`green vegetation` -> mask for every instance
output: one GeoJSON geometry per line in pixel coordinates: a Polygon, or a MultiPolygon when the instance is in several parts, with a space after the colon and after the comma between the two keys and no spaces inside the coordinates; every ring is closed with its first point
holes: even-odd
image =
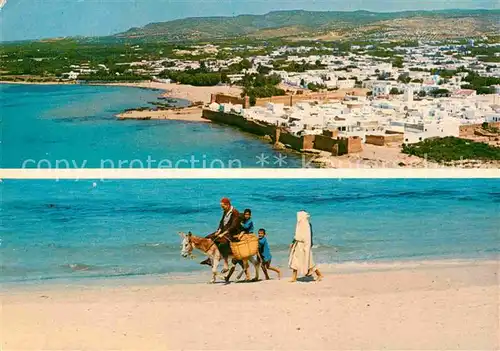
{"type": "Polygon", "coordinates": [[[307,86],[308,89],[314,92],[318,92],[318,91],[327,89],[326,85],[322,84],[309,83],[307,86]]]}
{"type": "Polygon", "coordinates": [[[419,143],[407,145],[408,144],[403,144],[402,151],[403,153],[428,159],[432,161],[441,162],[446,162],[462,160],[500,160],[500,148],[491,146],[487,144],[454,137],[446,137],[444,138],[437,138],[427,139],[419,143]]]}
{"type": "Polygon", "coordinates": [[[259,98],[284,95],[287,93],[283,90],[275,86],[280,82],[280,77],[275,75],[266,76],[259,74],[252,74],[250,75],[245,75],[241,83],[243,87],[242,97],[249,96],[251,105],[254,105],[256,98],[259,98]]]}
{"type": "Polygon", "coordinates": [[[221,73],[211,73],[205,72],[200,69],[195,70],[175,71],[170,70],[166,70],[159,74],[159,78],[167,78],[179,83],[184,84],[196,86],[213,86],[221,83],[223,78],[221,73]]]}
{"type": "Polygon", "coordinates": [[[496,56],[495,55],[495,54],[500,53],[500,48],[498,47],[475,47],[470,49],[472,57],[473,56],[477,56],[480,61],[487,62],[500,62],[500,57],[496,56]]]}
{"type": "Polygon", "coordinates": [[[405,83],[406,84],[411,82],[412,81],[411,77],[408,76],[410,75],[404,74],[403,74],[399,76],[397,80],[399,82],[405,83]]]}
{"type": "Polygon", "coordinates": [[[275,70],[283,70],[289,72],[304,72],[308,70],[314,70],[323,69],[326,67],[320,63],[318,59],[314,65],[309,63],[304,60],[299,63],[294,61],[288,62],[285,60],[276,60],[272,63],[275,70]]]}
{"type": "Polygon", "coordinates": [[[252,64],[248,59],[244,58],[243,60],[238,63],[230,65],[227,70],[223,71],[226,73],[232,74],[237,73],[235,74],[242,72],[242,70],[252,68],[252,64]]]}
{"type": "Polygon", "coordinates": [[[395,52],[391,50],[387,50],[376,49],[372,50],[367,51],[367,55],[368,54],[375,57],[384,58],[390,58],[394,57],[395,52]]]}
{"type": "Polygon", "coordinates": [[[403,68],[403,58],[398,56],[398,57],[395,58],[392,63],[393,65],[393,67],[399,68],[403,68]]]}
{"type": "Polygon", "coordinates": [[[500,129],[496,127],[493,126],[486,122],[483,122],[482,125],[482,129],[488,132],[493,133],[500,133],[500,129]]]}
{"type": "Polygon", "coordinates": [[[153,60],[170,55],[175,46],[171,45],[159,44],[142,44],[138,47],[130,43],[96,43],[86,40],[65,39],[45,42],[25,42],[11,43],[0,45],[0,70],[3,76],[12,76],[33,75],[43,77],[62,77],[62,74],[72,70],[74,65],[80,67],[84,66],[94,70],[102,69],[99,64],[105,65],[110,74],[123,73],[130,67],[123,63],[138,62],[145,60],[153,60]]]}
{"type": "Polygon", "coordinates": [[[430,71],[431,75],[438,75],[442,78],[450,78],[457,74],[461,70],[455,70],[437,69],[431,69],[430,71]]]}
{"type": "Polygon", "coordinates": [[[467,89],[471,89],[475,90],[479,94],[489,94],[494,93],[494,89],[490,86],[500,84],[500,78],[490,77],[486,77],[478,75],[473,72],[469,72],[469,74],[463,80],[469,84],[462,85],[462,88],[467,89]]]}
{"type": "Polygon", "coordinates": [[[451,95],[451,93],[449,90],[445,89],[435,89],[429,92],[429,96],[436,97],[447,97],[451,95]]]}
{"type": "Polygon", "coordinates": [[[202,17],[182,19],[172,21],[149,24],[141,28],[133,28],[116,36],[120,38],[166,38],[170,41],[199,40],[214,40],[228,38],[236,39],[258,35],[260,31],[271,29],[275,32],[275,36],[286,36],[286,28],[298,28],[301,33],[324,33],[335,30],[352,31],[360,27],[383,21],[388,21],[398,19],[409,19],[417,17],[431,18],[437,21],[455,18],[473,18],[488,26],[489,21],[496,21],[500,12],[496,10],[453,10],[431,11],[412,11],[379,13],[364,11],[345,12],[341,11],[326,11],[322,12],[314,11],[293,10],[289,11],[276,11],[261,15],[242,15],[231,17],[202,17]],[[284,32],[279,31],[280,27],[284,32]]]}
{"type": "Polygon", "coordinates": [[[94,82],[133,82],[149,80],[151,79],[149,76],[130,73],[120,75],[112,74],[105,72],[96,72],[98,73],[93,73],[86,75],[80,75],[77,79],[81,81],[94,82]]]}

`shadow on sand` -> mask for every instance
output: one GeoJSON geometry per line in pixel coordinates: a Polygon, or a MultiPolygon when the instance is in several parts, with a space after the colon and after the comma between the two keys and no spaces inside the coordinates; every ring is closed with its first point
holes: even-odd
{"type": "Polygon", "coordinates": [[[316,282],[316,281],[313,276],[307,276],[303,277],[297,278],[297,282],[306,282],[304,283],[316,282]]]}

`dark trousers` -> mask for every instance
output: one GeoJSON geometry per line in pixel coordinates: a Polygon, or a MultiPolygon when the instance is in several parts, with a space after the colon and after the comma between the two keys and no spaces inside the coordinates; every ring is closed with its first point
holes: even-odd
{"type": "Polygon", "coordinates": [[[224,237],[215,239],[215,231],[214,233],[208,234],[205,238],[213,239],[218,248],[223,258],[227,259],[229,257],[230,251],[230,246],[228,238],[224,237]]]}

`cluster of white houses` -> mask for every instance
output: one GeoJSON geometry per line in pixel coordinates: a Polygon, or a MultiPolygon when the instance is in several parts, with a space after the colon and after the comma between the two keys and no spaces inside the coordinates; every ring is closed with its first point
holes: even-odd
{"type": "MultiPolygon", "coordinates": [[[[378,48],[394,58],[399,55],[403,67],[395,67],[390,63],[391,59],[371,56],[373,45],[350,47],[353,52],[342,54],[334,49],[321,48],[323,52],[332,52],[323,55],[307,54],[318,47],[292,47],[284,46],[267,55],[256,55],[249,57],[253,66],[229,77],[232,83],[236,83],[246,73],[256,73],[259,66],[268,67],[272,74],[278,74],[284,83],[294,87],[306,86],[310,83],[323,85],[330,89],[351,88],[355,85],[372,88],[378,93],[384,94],[393,87],[398,87],[398,79],[402,76],[410,79],[414,84],[414,90],[431,90],[437,87],[454,89],[463,84],[464,73],[445,79],[436,74],[432,75],[428,70],[454,70],[462,66],[482,76],[500,77],[500,62],[481,62],[480,57],[468,56],[470,47],[460,45],[428,45],[421,42],[418,47],[378,48]],[[272,70],[275,60],[285,60],[285,64],[289,63],[308,64],[319,69],[295,72],[272,70]],[[385,79],[380,82],[381,75],[385,79]]],[[[200,68],[200,61],[189,58],[167,58],[151,61],[146,60],[117,64],[128,66],[127,71],[139,74],[156,76],[165,69],[181,71],[200,68]]],[[[242,57],[237,56],[227,59],[208,58],[204,60],[205,67],[210,71],[217,72],[242,61],[242,57]]],[[[178,51],[177,54],[201,53],[214,54],[227,49],[212,45],[193,46],[192,50],[178,51]]],[[[72,71],[65,74],[75,80],[78,75],[97,71],[88,67],[88,64],[72,67],[72,71]]],[[[500,44],[480,44],[490,47],[498,47],[500,44]]],[[[108,70],[103,64],[96,68],[108,70]]],[[[238,46],[231,50],[237,52],[238,46]]],[[[249,46],[242,49],[254,49],[249,46]]]]}
{"type": "MultiPolygon", "coordinates": [[[[372,46],[350,48],[356,53],[341,54],[332,49],[332,54],[307,56],[314,47],[281,47],[270,54],[250,57],[252,67],[237,74],[228,76],[232,83],[236,83],[247,73],[255,73],[259,67],[269,67],[270,73],[280,76],[283,84],[288,87],[305,88],[311,83],[322,86],[329,90],[363,87],[371,91],[371,97],[357,97],[351,96],[347,99],[325,103],[298,102],[292,106],[270,103],[266,106],[246,108],[236,105],[212,103],[210,109],[241,114],[246,118],[287,126],[295,134],[307,133],[320,134],[326,129],[336,129],[341,136],[357,136],[365,140],[367,135],[394,133],[404,133],[404,142],[413,143],[430,137],[459,136],[459,125],[500,121],[500,85],[493,86],[495,94],[486,96],[475,95],[477,91],[462,89],[468,72],[455,72],[452,77],[449,73],[463,66],[479,75],[500,78],[500,62],[482,62],[479,57],[472,57],[468,48],[461,45],[427,45],[422,43],[417,47],[399,47],[379,50],[396,51],[400,57],[400,64],[395,67],[392,63],[370,55],[372,46]],[[287,62],[317,68],[299,72],[273,69],[273,62],[278,58],[287,62]],[[446,89],[452,96],[435,98],[428,97],[420,98],[437,89],[446,89]],[[439,75],[439,70],[447,70],[447,74],[439,75]],[[390,94],[396,88],[401,94],[390,94]]],[[[165,69],[181,71],[200,68],[200,61],[168,58],[160,60],[126,63],[130,71],[155,77],[165,69]]],[[[241,56],[228,59],[210,59],[203,62],[208,70],[216,72],[242,61],[241,56]]],[[[87,65],[74,66],[68,74],[71,79],[77,79],[78,74],[96,72],[87,65]]],[[[195,47],[196,52],[214,53],[226,49],[211,45],[206,47],[195,47]]],[[[108,70],[103,64],[98,69],[108,70]]]]}
{"type": "Polygon", "coordinates": [[[213,103],[208,107],[215,111],[240,114],[245,118],[285,127],[293,134],[297,135],[312,134],[322,134],[326,130],[338,130],[338,136],[345,137],[359,136],[364,143],[367,136],[395,134],[403,134],[403,143],[415,143],[431,137],[459,136],[459,126],[466,124],[480,124],[484,122],[500,122],[500,96],[491,95],[483,96],[467,96],[432,99],[430,98],[414,101],[413,94],[408,92],[404,94],[390,99],[376,99],[357,96],[349,96],[342,100],[321,103],[308,101],[298,102],[292,106],[270,102],[266,106],[245,108],[240,105],[222,104],[213,103]]]}

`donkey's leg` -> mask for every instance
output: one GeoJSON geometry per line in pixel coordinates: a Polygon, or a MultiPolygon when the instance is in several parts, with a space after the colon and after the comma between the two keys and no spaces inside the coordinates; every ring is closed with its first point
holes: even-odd
{"type": "Polygon", "coordinates": [[[217,274],[218,274],[218,267],[220,260],[221,259],[217,256],[216,256],[212,258],[212,281],[211,279],[210,283],[215,283],[217,274]]]}
{"type": "Polygon", "coordinates": [[[255,257],[252,257],[248,260],[253,264],[255,271],[255,275],[254,280],[257,281],[259,280],[259,272],[261,264],[260,260],[259,259],[255,257]]]}
{"type": "Polygon", "coordinates": [[[236,267],[233,265],[230,269],[228,273],[225,277],[225,282],[227,283],[229,282],[231,277],[234,272],[236,267]]]}
{"type": "Polygon", "coordinates": [[[228,272],[229,268],[229,266],[228,257],[223,257],[223,268],[221,272],[221,273],[225,273],[228,272]]]}
{"type": "Polygon", "coordinates": [[[251,279],[250,280],[250,275],[249,268],[248,259],[243,259],[244,271],[245,271],[246,281],[250,281],[251,279]]]}
{"type": "Polygon", "coordinates": [[[238,263],[241,267],[241,271],[239,273],[237,277],[237,280],[240,280],[245,270],[244,265],[242,261],[238,261],[238,263]]]}
{"type": "Polygon", "coordinates": [[[223,268],[221,272],[222,273],[227,273],[229,270],[229,259],[230,251],[229,244],[223,243],[225,244],[221,244],[221,245],[219,248],[220,253],[223,259],[223,268]]]}

